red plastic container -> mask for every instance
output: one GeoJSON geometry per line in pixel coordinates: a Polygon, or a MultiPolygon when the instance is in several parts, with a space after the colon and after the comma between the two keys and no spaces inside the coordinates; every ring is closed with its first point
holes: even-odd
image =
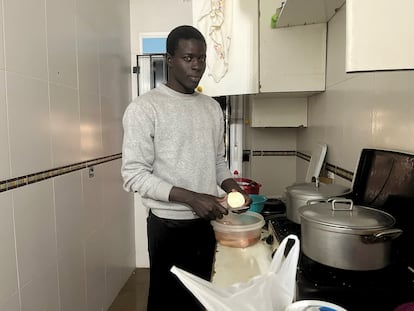
{"type": "Polygon", "coordinates": [[[235,179],[241,188],[245,190],[247,194],[259,194],[260,190],[260,188],[262,185],[252,180],[245,178],[235,178],[235,179]]]}
{"type": "Polygon", "coordinates": [[[409,302],[398,306],[398,307],[393,310],[395,311],[413,311],[414,309],[414,302],[409,302]]]}

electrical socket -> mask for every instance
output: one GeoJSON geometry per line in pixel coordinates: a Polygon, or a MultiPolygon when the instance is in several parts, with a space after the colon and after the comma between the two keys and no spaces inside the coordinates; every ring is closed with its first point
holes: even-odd
{"type": "Polygon", "coordinates": [[[333,172],[329,171],[327,173],[327,177],[333,180],[335,179],[335,174],[333,172]]]}

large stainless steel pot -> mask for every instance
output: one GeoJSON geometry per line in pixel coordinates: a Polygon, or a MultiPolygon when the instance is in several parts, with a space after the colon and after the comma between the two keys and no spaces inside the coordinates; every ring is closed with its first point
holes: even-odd
{"type": "Polygon", "coordinates": [[[325,265],[341,269],[363,271],[380,269],[389,265],[391,252],[391,241],[401,234],[402,230],[394,228],[395,220],[393,216],[380,210],[367,207],[354,205],[351,199],[337,198],[318,203],[309,204],[300,208],[299,212],[301,216],[301,247],[304,254],[310,258],[325,265]]]}
{"type": "Polygon", "coordinates": [[[286,188],[286,215],[288,219],[298,224],[302,223],[301,222],[299,211],[299,207],[306,205],[309,200],[327,199],[331,197],[338,197],[344,195],[351,190],[347,187],[336,184],[327,184],[316,182],[311,183],[304,183],[294,184],[286,188]]]}

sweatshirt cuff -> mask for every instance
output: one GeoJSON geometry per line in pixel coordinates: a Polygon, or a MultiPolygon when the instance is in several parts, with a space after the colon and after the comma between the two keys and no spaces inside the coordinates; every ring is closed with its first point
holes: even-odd
{"type": "Polygon", "coordinates": [[[162,181],[158,186],[156,190],[155,197],[156,200],[165,201],[165,202],[169,202],[169,196],[173,185],[170,184],[166,182],[162,181]]]}

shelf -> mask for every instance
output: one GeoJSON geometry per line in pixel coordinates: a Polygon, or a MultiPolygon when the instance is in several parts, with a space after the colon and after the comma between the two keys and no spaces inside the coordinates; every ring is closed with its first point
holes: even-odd
{"type": "Polygon", "coordinates": [[[280,13],[276,26],[277,28],[302,25],[324,23],[330,20],[331,18],[336,12],[345,2],[345,0],[286,0],[284,5],[280,13]]]}

